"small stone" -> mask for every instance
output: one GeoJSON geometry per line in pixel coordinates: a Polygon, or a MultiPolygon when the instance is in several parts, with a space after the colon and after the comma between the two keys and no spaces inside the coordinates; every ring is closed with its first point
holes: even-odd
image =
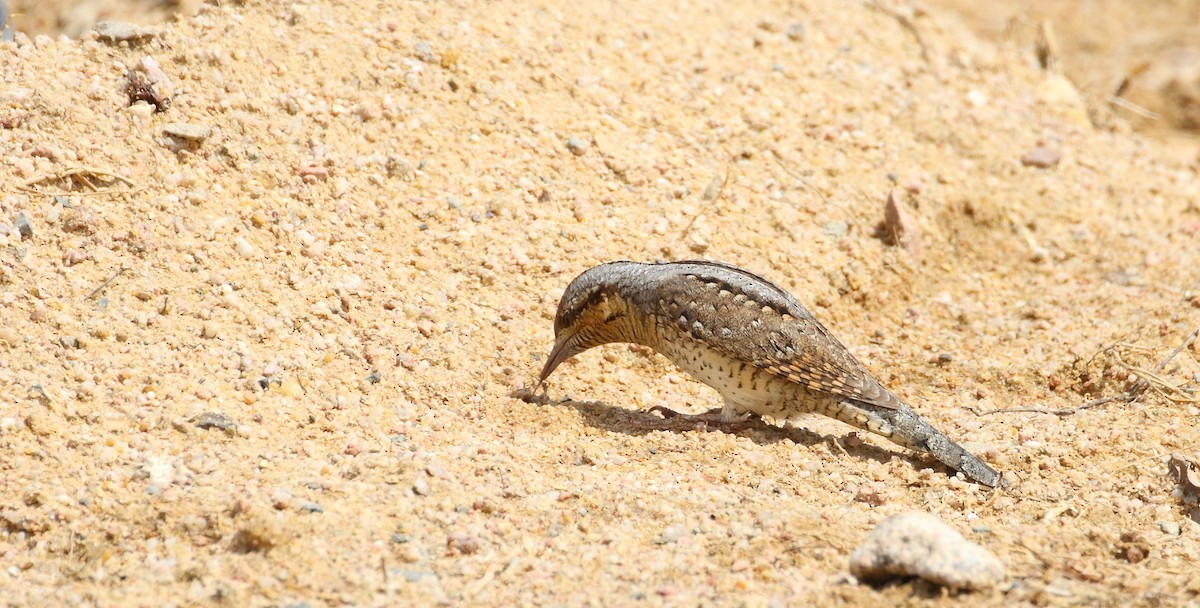
{"type": "Polygon", "coordinates": [[[299,397],[303,395],[304,391],[295,377],[290,377],[283,380],[279,386],[278,391],[285,396],[290,397],[299,397]]]}
{"type": "Polygon", "coordinates": [[[428,496],[430,492],[430,489],[424,476],[418,476],[414,482],[412,488],[414,493],[420,496],[428,496]]]}
{"type": "Polygon", "coordinates": [[[86,250],[79,248],[75,248],[64,252],[63,257],[64,265],[69,267],[77,265],[87,260],[91,257],[86,250]]]}
{"type": "Polygon", "coordinates": [[[33,238],[33,228],[29,219],[23,212],[19,212],[15,218],[14,223],[22,240],[27,240],[33,238]]]}
{"type": "Polygon", "coordinates": [[[212,131],[211,127],[201,124],[171,123],[163,127],[163,132],[172,137],[198,143],[202,142],[210,136],[212,131]]]}
{"type": "Polygon", "coordinates": [[[468,555],[478,552],[481,547],[481,543],[476,536],[466,533],[457,533],[449,536],[447,543],[448,548],[461,554],[468,555]]]}
{"type": "Polygon", "coordinates": [[[270,496],[271,503],[274,508],[278,510],[285,510],[292,506],[295,501],[291,492],[282,488],[277,488],[270,496]]]}
{"type": "Polygon", "coordinates": [[[70,233],[87,236],[95,234],[97,230],[98,221],[94,212],[89,209],[81,207],[70,208],[64,215],[62,226],[63,230],[70,233]]]}
{"type": "Polygon", "coordinates": [[[1025,166],[1031,166],[1039,168],[1050,168],[1056,166],[1061,159],[1061,152],[1055,149],[1043,146],[1037,146],[1024,154],[1021,159],[1021,163],[1025,166]]]}
{"type": "Polygon", "coordinates": [[[18,346],[22,344],[23,340],[20,334],[7,327],[0,327],[0,341],[6,342],[9,346],[18,346]]]}
{"type": "Polygon", "coordinates": [[[843,237],[848,233],[849,227],[847,222],[839,220],[835,220],[827,223],[821,230],[827,235],[834,238],[839,238],[843,237]]]}
{"type": "Polygon", "coordinates": [[[422,40],[414,45],[414,49],[419,59],[426,63],[436,63],[438,60],[437,56],[431,44],[422,40]]]}
{"type": "Polygon", "coordinates": [[[408,582],[415,583],[427,578],[435,581],[438,577],[433,572],[408,570],[401,570],[400,572],[402,577],[408,582]]]}
{"type": "Polygon", "coordinates": [[[885,219],[877,225],[875,235],[887,245],[904,247],[911,254],[915,257],[919,257],[921,250],[918,225],[913,218],[899,202],[896,190],[892,189],[889,193],[885,203],[885,219]]]}
{"type": "Polygon", "coordinates": [[[1179,536],[1181,533],[1181,527],[1178,523],[1169,521],[1161,521],[1157,524],[1162,532],[1170,536],[1179,536]]]}
{"type": "Polygon", "coordinates": [[[424,556],[421,549],[414,543],[407,543],[399,546],[396,551],[396,555],[401,562],[408,563],[416,563],[423,560],[424,556]]]}
{"type": "Polygon", "coordinates": [[[319,504],[314,502],[308,501],[304,501],[299,504],[299,508],[304,511],[308,512],[317,513],[323,513],[324,511],[323,507],[319,504]]]}
{"type": "Polygon", "coordinates": [[[245,239],[241,237],[238,237],[235,242],[235,251],[243,258],[249,258],[254,255],[255,251],[254,247],[245,239]]]}
{"type": "Polygon", "coordinates": [[[147,476],[151,485],[162,488],[170,485],[175,477],[175,470],[169,458],[157,456],[150,456],[142,467],[143,471],[147,476]]]}
{"type": "Polygon", "coordinates": [[[205,323],[201,330],[201,337],[208,339],[218,338],[219,332],[216,327],[216,326],[210,323],[205,323]]]}
{"type": "Polygon", "coordinates": [[[806,37],[806,30],[805,25],[801,22],[794,22],[787,27],[786,34],[788,39],[794,42],[803,42],[806,37]]]}
{"type": "Polygon", "coordinates": [[[1152,545],[1140,531],[1131,531],[1120,534],[1116,553],[1118,557],[1123,559],[1132,564],[1137,564],[1146,559],[1149,555],[1152,545]]]}
{"type": "Polygon", "coordinates": [[[667,527],[659,537],[654,540],[654,544],[671,544],[675,543],[686,535],[687,533],[686,529],[682,526],[678,525],[667,527]]]}
{"type": "Polygon", "coordinates": [[[1004,566],[992,553],[966,539],[935,516],[920,512],[907,512],[890,517],[879,524],[850,558],[850,571],[856,577],[868,583],[882,582],[899,577],[916,576],[945,587],[972,590],[986,589],[1000,582],[1005,576],[1004,566]]]}
{"type": "Polygon", "coordinates": [[[158,36],[161,31],[157,28],[147,27],[119,21],[106,20],[97,22],[94,29],[99,40],[112,43],[135,41],[140,42],[158,36]]]}
{"type": "Polygon", "coordinates": [[[571,153],[577,156],[580,156],[584,154],[588,151],[589,145],[587,142],[577,137],[572,136],[567,141],[566,146],[571,153]]]}
{"type": "Polygon", "coordinates": [[[226,431],[236,428],[237,423],[229,417],[222,413],[218,412],[204,412],[195,418],[193,422],[196,427],[206,430],[215,428],[219,430],[226,431]]]}

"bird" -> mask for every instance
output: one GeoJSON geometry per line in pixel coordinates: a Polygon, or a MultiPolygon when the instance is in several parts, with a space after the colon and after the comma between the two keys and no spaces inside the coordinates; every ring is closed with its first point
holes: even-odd
{"type": "Polygon", "coordinates": [[[787,423],[806,413],[822,414],[886,438],[899,446],[928,454],[977,483],[996,488],[1003,476],[935,428],[884,386],[796,298],[767,279],[735,265],[705,260],[650,263],[612,261],[585,270],[567,286],[559,303],[554,322],[555,341],[540,374],[535,393],[564,361],[600,345],[611,343],[633,343],[655,350],[694,378],[718,391],[724,406],[694,417],[726,424],[763,416],[787,423]]]}

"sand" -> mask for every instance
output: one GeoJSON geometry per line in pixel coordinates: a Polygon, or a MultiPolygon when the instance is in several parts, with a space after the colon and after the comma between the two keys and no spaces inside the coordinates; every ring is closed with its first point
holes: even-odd
{"type": "Polygon", "coordinates": [[[1200,460],[1197,393],[1200,314],[1200,185],[1196,163],[1135,132],[1118,116],[1097,120],[1087,97],[1064,75],[1040,69],[1029,46],[982,40],[945,13],[821,0],[618,4],[585,2],[398,3],[218,2],[132,42],[23,36],[0,49],[0,596],[11,606],[629,605],[1189,605],[1200,601],[1200,517],[1194,495],[1170,473],[1171,455],[1200,460]],[[551,345],[556,301],[576,273],[609,259],[666,260],[700,257],[742,264],[794,292],[889,387],[943,431],[1003,471],[1015,486],[998,493],[955,477],[934,462],[825,418],[728,432],[660,418],[653,405],[694,413],[720,405],[718,395],[650,352],[612,344],[561,366],[541,399],[524,399],[551,345]],[[994,589],[959,597],[917,580],[872,588],[849,577],[848,556],[885,517],[909,510],[930,512],[1001,559],[1010,577],[994,589]],[[151,56],[169,79],[169,105],[130,104],[126,71],[151,56]],[[917,229],[918,247],[891,246],[875,235],[890,190],[917,229]],[[1040,146],[1059,160],[1022,158],[1040,146]]]}

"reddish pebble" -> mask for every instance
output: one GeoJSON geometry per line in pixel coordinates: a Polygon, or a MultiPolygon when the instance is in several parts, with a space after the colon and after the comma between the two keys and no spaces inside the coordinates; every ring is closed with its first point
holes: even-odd
{"type": "Polygon", "coordinates": [[[1056,166],[1061,159],[1062,153],[1055,149],[1043,146],[1039,146],[1030,150],[1023,155],[1020,162],[1025,166],[1031,166],[1041,168],[1050,168],[1056,166]]]}

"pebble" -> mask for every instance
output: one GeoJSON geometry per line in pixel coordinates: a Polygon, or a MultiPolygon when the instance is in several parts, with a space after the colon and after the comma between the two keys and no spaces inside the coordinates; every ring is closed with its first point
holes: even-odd
{"type": "Polygon", "coordinates": [[[14,223],[22,240],[27,240],[33,238],[33,228],[31,223],[27,216],[22,212],[17,214],[14,223]]]}
{"type": "Polygon", "coordinates": [[[291,492],[282,488],[278,488],[271,493],[270,498],[273,507],[278,510],[284,510],[291,507],[294,503],[294,499],[291,492]]]}
{"type": "Polygon", "coordinates": [[[297,380],[293,377],[288,377],[279,386],[278,391],[285,396],[290,397],[299,397],[303,395],[304,391],[297,380]]]}
{"type": "Polygon", "coordinates": [[[1022,165],[1040,168],[1050,168],[1056,166],[1061,159],[1062,153],[1055,149],[1043,146],[1037,146],[1024,154],[1021,159],[1022,165]]]}
{"type": "Polygon", "coordinates": [[[1159,521],[1157,524],[1162,532],[1170,536],[1178,536],[1182,533],[1181,527],[1178,523],[1169,521],[1159,521]]]}
{"type": "Polygon", "coordinates": [[[904,247],[911,255],[918,256],[921,250],[919,232],[916,222],[899,201],[895,190],[891,190],[885,203],[884,220],[876,227],[876,236],[882,240],[887,245],[904,247]]]}
{"type": "Polygon", "coordinates": [[[179,123],[171,123],[163,126],[163,132],[169,136],[198,143],[202,142],[210,136],[212,131],[211,127],[201,124],[179,123]]]}
{"type": "Polygon", "coordinates": [[[428,496],[430,492],[430,489],[424,476],[418,476],[414,482],[412,488],[414,493],[420,496],[428,496]]]}
{"type": "Polygon", "coordinates": [[[420,581],[423,579],[428,578],[432,580],[438,579],[435,573],[427,571],[405,570],[400,571],[402,577],[408,582],[415,583],[420,581]]]}
{"type": "Polygon", "coordinates": [[[788,39],[794,42],[803,42],[806,37],[806,29],[804,23],[800,22],[793,22],[787,27],[786,34],[788,39]]]}
{"type": "Polygon", "coordinates": [[[126,41],[143,41],[158,36],[160,32],[159,28],[147,27],[119,21],[106,20],[97,22],[94,28],[98,39],[102,41],[114,43],[126,41]]]}
{"type": "Polygon", "coordinates": [[[567,141],[566,146],[571,153],[577,156],[580,156],[584,154],[588,151],[589,145],[587,142],[577,137],[572,136],[567,141]]]}
{"type": "Polygon", "coordinates": [[[10,328],[6,327],[0,327],[0,341],[6,342],[11,346],[17,346],[23,343],[21,336],[10,328]]]}
{"type": "Polygon", "coordinates": [[[848,233],[849,226],[847,222],[839,220],[837,220],[826,223],[822,229],[825,234],[834,238],[840,238],[844,236],[848,233]]]}
{"type": "Polygon", "coordinates": [[[201,414],[194,419],[194,425],[202,429],[210,429],[214,428],[225,431],[235,428],[238,424],[229,417],[222,413],[218,412],[206,412],[201,414]]]}
{"type": "Polygon", "coordinates": [[[448,548],[464,555],[468,555],[473,554],[479,551],[481,547],[481,542],[477,537],[471,534],[463,532],[459,532],[448,536],[447,543],[448,548]]]}
{"type": "Polygon", "coordinates": [[[304,511],[308,512],[317,513],[323,513],[324,511],[323,507],[319,504],[314,502],[308,501],[304,501],[299,504],[299,508],[304,511]]]}
{"type": "Polygon", "coordinates": [[[67,232],[86,236],[96,234],[98,227],[98,222],[96,214],[89,209],[81,207],[76,207],[67,210],[62,219],[62,229],[67,232]]]}
{"type": "Polygon", "coordinates": [[[150,484],[159,488],[165,487],[171,484],[175,476],[175,471],[170,459],[151,455],[143,466],[143,471],[147,474],[150,484]]]}
{"type": "Polygon", "coordinates": [[[415,44],[414,47],[417,57],[422,61],[428,63],[436,63],[438,60],[437,56],[431,44],[424,41],[422,41],[415,44]]]}
{"type": "Polygon", "coordinates": [[[669,527],[655,540],[655,544],[670,544],[675,543],[686,535],[688,531],[682,526],[674,525],[669,527]]]}
{"type": "Polygon", "coordinates": [[[235,251],[243,258],[249,258],[254,255],[255,251],[254,247],[245,239],[241,237],[238,237],[235,242],[235,251]]]}
{"type": "Polygon", "coordinates": [[[870,534],[865,542],[855,550],[850,559],[850,573],[866,582],[875,583],[901,577],[915,576],[945,587],[970,590],[986,589],[1000,582],[1005,576],[1005,567],[992,553],[966,539],[935,516],[921,512],[907,512],[890,517],[879,524],[870,534]]]}

